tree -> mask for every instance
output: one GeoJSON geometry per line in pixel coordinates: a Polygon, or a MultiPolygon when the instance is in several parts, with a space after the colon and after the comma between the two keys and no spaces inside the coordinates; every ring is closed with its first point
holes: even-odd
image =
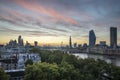
{"type": "Polygon", "coordinates": [[[60,51],[54,51],[49,55],[48,60],[49,63],[53,63],[60,64],[62,61],[63,57],[63,53],[60,51]]]}
{"type": "MultiPolygon", "coordinates": [[[[41,58],[41,62],[46,62],[44,65],[48,65],[44,68],[46,68],[44,72],[41,68],[42,67],[39,67],[41,72],[39,72],[33,71],[34,69],[32,68],[36,67],[35,68],[39,65],[37,65],[33,67],[33,65],[30,69],[29,67],[29,70],[33,70],[30,72],[34,73],[35,72],[36,74],[36,75],[43,76],[39,78],[39,79],[43,80],[41,79],[48,80],[53,79],[53,78],[48,78],[48,74],[49,76],[51,71],[48,70],[51,70],[51,69],[47,67],[51,67],[53,72],[54,70],[53,68],[56,68],[51,66],[53,66],[56,64],[57,68],[58,69],[55,69],[58,75],[57,74],[55,78],[54,76],[54,79],[55,80],[102,80],[104,76],[105,80],[108,78],[112,80],[120,80],[120,67],[114,65],[106,62],[103,60],[98,59],[96,60],[91,58],[83,59],[79,59],[73,55],[68,54],[64,53],[61,51],[54,51],[42,50],[34,49],[33,52],[38,52],[40,54],[41,58]],[[42,75],[43,73],[46,74],[44,75],[42,75]],[[46,75],[46,77],[45,79],[45,75],[46,75]],[[48,66],[49,64],[50,66],[48,66]],[[43,77],[44,76],[44,79],[43,77]]],[[[41,65],[42,65],[44,64],[42,63],[38,63],[41,65]]],[[[32,79],[34,80],[34,78],[32,79]]]]}
{"type": "Polygon", "coordinates": [[[0,68],[0,80],[9,80],[9,78],[10,76],[5,73],[3,68],[0,68]]]}
{"type": "Polygon", "coordinates": [[[111,67],[111,71],[110,76],[112,79],[113,80],[120,80],[120,67],[112,65],[111,67]]]}
{"type": "Polygon", "coordinates": [[[58,80],[59,76],[58,68],[57,64],[51,64],[47,63],[43,62],[45,63],[36,63],[32,65],[28,65],[25,71],[25,76],[24,80],[58,80]]]}
{"type": "Polygon", "coordinates": [[[0,57],[1,59],[2,52],[0,50],[0,57]]]}
{"type": "Polygon", "coordinates": [[[39,53],[40,51],[40,49],[38,48],[32,48],[30,51],[30,52],[35,53],[39,53]]]}
{"type": "Polygon", "coordinates": [[[40,53],[41,58],[41,62],[49,62],[49,56],[53,53],[51,51],[45,50],[41,50],[40,53]]]}
{"type": "Polygon", "coordinates": [[[58,50],[54,51],[45,50],[41,50],[37,48],[34,48],[30,50],[30,52],[37,53],[39,53],[41,58],[41,62],[55,63],[60,64],[63,58],[63,54],[65,54],[63,52],[58,50]],[[59,56],[59,57],[58,58],[58,56],[59,56]]]}
{"type": "Polygon", "coordinates": [[[73,65],[76,69],[79,65],[77,64],[79,63],[77,57],[73,56],[75,55],[64,54],[63,57],[62,62],[68,62],[66,63],[73,65]]]}
{"type": "Polygon", "coordinates": [[[69,64],[66,62],[62,62],[59,66],[59,70],[60,76],[59,80],[80,80],[81,76],[79,73],[80,72],[76,69],[75,68],[74,66],[69,64]]]}
{"type": "Polygon", "coordinates": [[[80,77],[79,72],[78,70],[74,68],[74,66],[69,64],[65,62],[61,64],[58,66],[59,65],[52,63],[54,64],[44,63],[46,62],[40,63],[41,62],[37,63],[36,63],[32,65],[28,65],[26,68],[25,72],[25,76],[24,80],[80,80],[81,75],[80,77]]]}
{"type": "Polygon", "coordinates": [[[33,65],[33,60],[32,59],[28,59],[25,63],[25,66],[29,65],[33,65]]]}

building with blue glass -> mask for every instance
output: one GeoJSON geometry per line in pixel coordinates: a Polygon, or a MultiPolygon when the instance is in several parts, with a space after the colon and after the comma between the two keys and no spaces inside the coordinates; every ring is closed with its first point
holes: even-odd
{"type": "Polygon", "coordinates": [[[96,40],[96,36],[93,30],[90,30],[89,33],[89,46],[95,46],[96,40]]]}

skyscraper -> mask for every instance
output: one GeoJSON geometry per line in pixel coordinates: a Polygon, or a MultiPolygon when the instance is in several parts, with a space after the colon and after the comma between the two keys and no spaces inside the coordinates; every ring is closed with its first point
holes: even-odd
{"type": "Polygon", "coordinates": [[[93,30],[90,30],[89,33],[89,46],[94,46],[96,42],[96,38],[95,34],[93,30]]]}
{"type": "Polygon", "coordinates": [[[21,36],[21,34],[18,38],[18,44],[19,46],[23,46],[24,45],[23,40],[21,36]]]}
{"type": "Polygon", "coordinates": [[[69,44],[69,48],[72,48],[72,42],[71,37],[70,35],[69,44]]]}
{"type": "Polygon", "coordinates": [[[18,45],[22,44],[21,43],[21,35],[19,35],[18,40],[18,45]]]}
{"type": "Polygon", "coordinates": [[[36,41],[34,41],[34,46],[37,47],[38,46],[38,42],[36,41]]]}
{"type": "Polygon", "coordinates": [[[113,47],[117,47],[117,28],[115,27],[110,27],[110,46],[113,47]]]}

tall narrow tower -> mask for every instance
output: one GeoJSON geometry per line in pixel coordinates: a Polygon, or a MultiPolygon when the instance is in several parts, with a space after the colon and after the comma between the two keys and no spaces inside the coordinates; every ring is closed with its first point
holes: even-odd
{"type": "Polygon", "coordinates": [[[19,46],[23,46],[24,45],[23,40],[20,34],[18,37],[18,44],[19,46]]]}
{"type": "Polygon", "coordinates": [[[115,27],[110,27],[110,46],[113,47],[117,47],[117,28],[115,27]]]}
{"type": "Polygon", "coordinates": [[[72,48],[72,40],[70,35],[69,44],[69,48],[72,48]]]}
{"type": "Polygon", "coordinates": [[[18,44],[20,47],[21,43],[21,35],[19,35],[18,38],[18,44]]]}

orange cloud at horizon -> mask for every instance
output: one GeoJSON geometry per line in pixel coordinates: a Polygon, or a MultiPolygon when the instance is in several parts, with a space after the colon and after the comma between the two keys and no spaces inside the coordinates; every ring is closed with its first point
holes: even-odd
{"type": "MultiPolygon", "coordinates": [[[[69,45],[69,37],[64,37],[66,36],[60,37],[54,37],[48,36],[34,37],[30,36],[32,37],[22,36],[22,37],[24,41],[24,45],[25,44],[27,40],[30,44],[34,45],[34,41],[38,41],[38,45],[41,46],[47,45],[45,46],[49,45],[54,46],[60,46],[61,44],[61,42],[63,42],[63,46],[69,45]]],[[[11,39],[14,40],[16,39],[17,41],[18,37],[12,36],[7,37],[3,36],[1,36],[0,40],[0,44],[4,44],[4,45],[8,43],[11,39]]],[[[77,44],[81,44],[84,45],[82,44],[87,43],[87,45],[89,41],[87,40],[89,39],[84,38],[80,40],[73,37],[72,38],[72,44],[77,43],[77,44]]],[[[96,44],[99,44],[99,41],[102,41],[98,39],[97,40],[96,44]]],[[[107,44],[109,44],[109,39],[106,40],[107,44]]]]}

